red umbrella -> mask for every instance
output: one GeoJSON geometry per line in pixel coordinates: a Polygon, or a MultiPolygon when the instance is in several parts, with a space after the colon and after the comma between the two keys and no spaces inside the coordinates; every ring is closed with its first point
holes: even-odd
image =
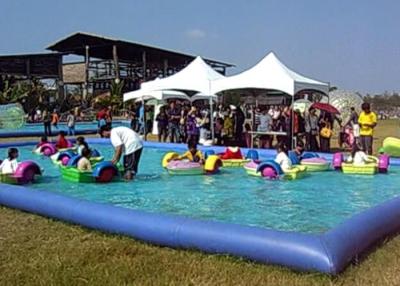
{"type": "Polygon", "coordinates": [[[311,105],[312,108],[319,109],[319,110],[334,114],[340,114],[339,110],[333,106],[327,103],[316,102],[311,105]]]}

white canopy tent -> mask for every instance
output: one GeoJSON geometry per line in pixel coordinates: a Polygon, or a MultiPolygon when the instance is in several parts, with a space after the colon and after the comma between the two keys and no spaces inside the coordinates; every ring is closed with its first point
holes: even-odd
{"type": "MultiPolygon", "coordinates": [[[[328,96],[329,90],[329,84],[305,77],[291,70],[280,61],[272,51],[254,66],[251,68],[239,74],[213,81],[211,92],[215,94],[225,91],[234,90],[243,90],[247,89],[254,90],[268,90],[267,95],[277,96],[276,90],[277,91],[290,96],[293,98],[298,92],[307,90],[320,92],[328,96]]],[[[294,143],[292,139],[292,145],[294,143]]]]}
{"type": "Polygon", "coordinates": [[[158,128],[156,120],[156,116],[159,112],[160,108],[165,104],[167,100],[171,99],[175,99],[186,100],[192,102],[199,100],[210,100],[216,101],[218,96],[212,95],[204,95],[200,93],[190,97],[182,92],[171,90],[162,90],[146,91],[142,89],[138,90],[133,91],[123,94],[123,100],[124,102],[128,101],[133,100],[137,102],[141,101],[142,102],[150,100],[154,100],[153,105],[154,103],[154,113],[152,133],[154,135],[158,135],[158,128]]]}
{"type": "Polygon", "coordinates": [[[133,91],[124,94],[123,97],[123,101],[125,102],[131,100],[145,100],[154,99],[158,100],[163,101],[170,99],[175,99],[190,100],[190,97],[185,94],[181,92],[170,90],[154,90],[148,91],[141,89],[133,91]]]}
{"type": "Polygon", "coordinates": [[[216,80],[225,78],[224,76],[216,71],[207,64],[202,58],[198,56],[198,57],[182,70],[175,74],[165,78],[142,83],[141,85],[141,89],[146,90],[174,90],[183,92],[189,96],[193,95],[197,93],[201,93],[205,95],[211,95],[215,94],[211,92],[211,83],[216,80]]]}
{"type": "Polygon", "coordinates": [[[261,60],[261,61],[251,68],[239,74],[216,80],[212,84],[211,93],[217,94],[217,93],[228,90],[241,89],[257,89],[276,90],[281,91],[291,96],[302,90],[314,90],[319,91],[327,95],[329,91],[329,84],[305,77],[289,69],[277,58],[273,52],[271,52],[261,60]]]}
{"type": "MultiPolygon", "coordinates": [[[[211,91],[212,82],[219,79],[224,79],[224,76],[216,71],[211,67],[199,56],[186,67],[177,73],[166,78],[153,80],[154,81],[145,82],[141,84],[141,89],[144,91],[150,91],[169,90],[182,92],[189,96],[201,96],[197,99],[204,98],[208,98],[210,103],[210,114],[213,114],[212,105],[213,98],[217,98],[211,91]]],[[[214,129],[213,118],[211,115],[211,130],[212,138],[214,141],[214,129]]]]}

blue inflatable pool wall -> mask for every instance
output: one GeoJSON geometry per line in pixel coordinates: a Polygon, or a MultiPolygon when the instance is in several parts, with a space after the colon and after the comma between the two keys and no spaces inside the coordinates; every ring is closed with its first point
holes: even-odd
{"type": "MultiPolygon", "coordinates": [[[[400,197],[391,200],[369,209],[350,218],[336,227],[322,234],[308,234],[278,231],[254,227],[209,221],[204,221],[169,215],[150,213],[103,204],[84,201],[50,192],[34,190],[28,187],[0,184],[0,205],[25,211],[111,233],[127,235],[154,244],[177,248],[196,249],[211,253],[221,253],[235,255],[264,263],[281,265],[304,271],[318,271],[330,274],[339,274],[356,257],[380,240],[397,233],[400,229],[400,197]]],[[[176,150],[187,148],[183,145],[152,143],[146,142],[145,146],[176,150]]],[[[261,156],[266,156],[274,154],[272,150],[261,150],[261,156]]],[[[108,143],[108,140],[100,139],[92,140],[88,143],[108,143]]],[[[217,153],[223,151],[223,147],[212,147],[217,153]]],[[[7,147],[11,144],[1,144],[0,147],[7,147]]]]}

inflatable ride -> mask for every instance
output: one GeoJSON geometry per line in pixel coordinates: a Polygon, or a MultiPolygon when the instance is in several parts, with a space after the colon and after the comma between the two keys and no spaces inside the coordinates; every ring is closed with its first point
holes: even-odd
{"type": "Polygon", "coordinates": [[[25,112],[22,106],[18,103],[16,103],[12,104],[0,105],[0,129],[18,129],[24,126],[25,122],[25,112]]]}
{"type": "Polygon", "coordinates": [[[55,144],[51,143],[47,143],[40,146],[33,151],[36,155],[37,154],[43,155],[48,157],[53,155],[59,152],[62,152],[70,150],[76,150],[76,148],[69,140],[68,142],[69,146],[68,148],[58,149],[56,148],[55,144]]]}
{"type": "Polygon", "coordinates": [[[206,159],[204,165],[200,163],[196,162],[191,162],[187,160],[177,160],[180,154],[173,152],[168,152],[163,158],[162,162],[162,166],[167,170],[169,174],[174,175],[196,175],[213,174],[217,173],[222,165],[222,161],[220,159],[217,155],[209,155],[206,159]]]}
{"type": "Polygon", "coordinates": [[[71,182],[82,183],[107,183],[116,180],[120,178],[121,167],[118,167],[109,161],[103,161],[93,165],[93,171],[82,171],[77,169],[77,165],[78,161],[82,158],[80,155],[76,155],[69,159],[67,165],[60,165],[61,174],[63,179],[71,182]]]}
{"type": "Polygon", "coordinates": [[[36,181],[38,177],[42,175],[42,171],[38,165],[35,162],[31,161],[24,161],[19,163],[17,168],[14,174],[4,174],[0,173],[0,182],[3,183],[12,184],[16,184],[18,185],[32,183],[36,181]]]}
{"type": "MultiPolygon", "coordinates": [[[[58,165],[62,165],[66,166],[71,158],[78,155],[74,150],[67,150],[65,151],[56,153],[56,154],[50,156],[51,159],[54,164],[58,165]]],[[[91,156],[89,160],[92,165],[103,161],[104,159],[96,149],[92,149],[91,156]]]]}
{"type": "Polygon", "coordinates": [[[295,167],[299,165],[307,167],[307,172],[317,172],[326,171],[330,169],[330,162],[324,158],[319,156],[317,153],[309,152],[302,153],[301,160],[299,160],[294,151],[289,151],[288,155],[292,162],[292,163],[295,167]]]}
{"type": "Polygon", "coordinates": [[[355,165],[344,160],[344,155],[341,153],[335,153],[333,157],[333,166],[335,170],[341,170],[345,174],[373,175],[377,173],[387,173],[390,163],[390,157],[385,154],[379,156],[379,158],[372,156],[368,156],[372,163],[366,163],[363,165],[355,165]]]}
{"type": "Polygon", "coordinates": [[[380,150],[380,152],[387,154],[393,157],[400,157],[400,139],[392,137],[388,137],[384,139],[382,147],[380,150]]]}
{"type": "MultiPolygon", "coordinates": [[[[217,154],[217,156],[221,159],[223,168],[224,167],[242,167],[247,163],[248,163],[252,160],[258,160],[259,156],[258,157],[258,152],[255,150],[249,150],[245,158],[244,156],[243,156],[239,147],[227,147],[224,153],[217,154]]],[[[205,153],[206,158],[211,155],[215,155],[215,152],[212,150],[207,150],[205,153]]]]}
{"type": "Polygon", "coordinates": [[[252,176],[263,177],[271,180],[278,179],[282,179],[291,180],[298,179],[303,177],[308,167],[300,165],[292,167],[290,170],[282,170],[279,164],[272,160],[262,161],[252,160],[252,161],[244,165],[244,169],[246,170],[247,174],[252,176]]]}

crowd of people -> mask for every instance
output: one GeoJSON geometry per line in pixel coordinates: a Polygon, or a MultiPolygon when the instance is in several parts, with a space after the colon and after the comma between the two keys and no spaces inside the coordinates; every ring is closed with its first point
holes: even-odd
{"type": "MultiPolygon", "coordinates": [[[[372,154],[373,129],[376,124],[376,114],[370,111],[369,103],[364,103],[362,107],[363,111],[358,115],[353,106],[350,117],[345,123],[338,115],[311,107],[303,112],[297,110],[293,111],[289,105],[252,106],[248,105],[217,105],[211,115],[208,103],[192,105],[184,101],[171,101],[166,105],[162,106],[154,116],[154,106],[145,106],[139,102],[129,114],[131,121],[131,129],[143,135],[152,131],[154,118],[158,128],[158,142],[187,143],[192,141],[197,143],[230,146],[269,148],[283,143],[289,148],[301,141],[306,151],[331,152],[331,140],[334,134],[335,123],[340,131],[338,135],[339,147],[352,148],[357,141],[364,147],[368,154],[372,154]],[[366,114],[375,115],[372,119],[366,114]],[[214,134],[214,141],[212,141],[212,130],[214,134]],[[368,123],[360,123],[367,119],[368,123]],[[253,140],[255,143],[252,147],[253,140]]],[[[45,109],[40,114],[36,113],[35,120],[42,120],[46,137],[51,136],[54,131],[59,132],[58,127],[60,116],[56,109],[51,112],[45,109]]],[[[96,115],[99,130],[104,126],[111,126],[113,116],[111,107],[103,107],[96,115]]],[[[77,117],[74,111],[70,111],[66,117],[67,130],[66,135],[74,136],[77,117]]]]}
{"type": "MultiPolygon", "coordinates": [[[[340,130],[338,136],[340,146],[344,145],[351,148],[355,139],[350,140],[349,137],[362,139],[356,134],[359,120],[359,116],[353,107],[350,119],[346,123],[336,114],[311,107],[303,113],[298,110],[293,111],[289,105],[254,106],[244,105],[239,106],[229,105],[218,105],[213,112],[212,121],[208,104],[192,105],[177,101],[173,101],[161,107],[155,118],[157,125],[159,142],[184,143],[192,141],[202,144],[211,142],[212,134],[211,122],[214,123],[214,145],[267,148],[271,148],[275,145],[282,143],[289,147],[300,141],[304,144],[305,150],[327,152],[331,152],[331,142],[335,128],[340,130]],[[255,139],[255,146],[251,146],[252,142],[252,135],[255,139]]],[[[132,129],[142,134],[144,133],[144,125],[146,121],[146,132],[151,132],[154,114],[152,109],[146,110],[146,120],[144,118],[145,110],[140,104],[136,112],[137,116],[132,118],[132,129]]],[[[370,149],[371,141],[364,144],[370,149]]],[[[363,138],[361,142],[366,142],[363,138]]],[[[361,121],[363,117],[361,112],[361,121]]]]}

